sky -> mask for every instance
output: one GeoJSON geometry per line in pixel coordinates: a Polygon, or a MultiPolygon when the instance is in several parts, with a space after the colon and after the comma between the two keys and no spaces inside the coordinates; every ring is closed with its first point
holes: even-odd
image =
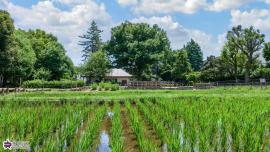
{"type": "Polygon", "coordinates": [[[68,54],[76,65],[81,64],[81,52],[82,48],[77,44],[80,40],[78,36],[85,33],[91,21],[95,20],[103,31],[102,36],[103,41],[110,40],[110,32],[111,28],[116,26],[127,20],[131,22],[138,23],[144,22],[152,25],[157,24],[166,31],[171,42],[172,49],[181,49],[191,38],[198,42],[202,49],[205,58],[210,55],[218,56],[223,45],[226,40],[226,34],[232,27],[240,24],[245,27],[253,26],[266,35],[266,41],[270,41],[270,0],[0,0],[0,8],[8,11],[14,20],[14,25],[18,28],[26,30],[39,28],[55,35],[64,46],[68,54]]]}

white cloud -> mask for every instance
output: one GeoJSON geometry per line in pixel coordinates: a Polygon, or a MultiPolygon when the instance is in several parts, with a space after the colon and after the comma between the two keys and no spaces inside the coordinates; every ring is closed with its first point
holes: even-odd
{"type": "Polygon", "coordinates": [[[190,14],[195,12],[205,7],[206,5],[206,0],[141,0],[135,7],[134,5],[133,11],[136,13],[143,13],[148,14],[159,13],[163,13],[180,12],[190,14]]]}
{"type": "Polygon", "coordinates": [[[200,10],[213,11],[219,12],[220,11],[235,9],[253,2],[262,2],[269,3],[270,5],[270,0],[211,0],[213,1],[205,0],[117,0],[120,5],[125,6],[131,6],[131,9],[137,14],[154,14],[159,13],[163,14],[177,12],[189,14],[195,13],[200,10]]]}
{"type": "Polygon", "coordinates": [[[245,27],[254,26],[254,27],[259,29],[266,34],[266,33],[270,32],[270,10],[266,9],[253,9],[249,11],[243,11],[243,12],[239,10],[232,10],[231,13],[231,26],[235,26],[240,24],[245,27]]]}
{"type": "Polygon", "coordinates": [[[138,2],[138,0],[117,0],[118,3],[122,6],[136,5],[138,2]]]}
{"type": "MultiPolygon", "coordinates": [[[[44,30],[57,36],[60,42],[63,44],[67,51],[67,53],[73,60],[75,64],[79,64],[81,60],[81,47],[77,45],[79,40],[78,36],[82,34],[86,31],[91,20],[95,20],[98,24],[102,30],[104,30],[103,38],[106,39],[108,38],[110,32],[109,30],[112,23],[111,17],[106,11],[106,9],[103,3],[99,4],[92,0],[57,0],[52,1],[46,0],[45,1],[41,1],[34,5],[30,8],[25,8],[14,4],[10,2],[6,3],[4,7],[5,10],[9,11],[12,17],[15,21],[15,25],[17,28],[28,29],[33,29],[40,28],[44,30]],[[67,5],[71,8],[68,10],[62,10],[56,7],[55,3],[61,3],[61,5],[67,5]]],[[[3,0],[0,0],[1,5],[1,1],[4,2],[3,0]]]]}
{"type": "Polygon", "coordinates": [[[223,44],[218,43],[217,38],[213,38],[213,36],[204,32],[200,31],[201,30],[188,29],[184,27],[177,22],[173,21],[172,17],[171,16],[157,17],[156,16],[149,18],[141,17],[133,19],[132,22],[138,23],[141,22],[147,23],[152,25],[155,24],[159,25],[162,28],[166,31],[171,42],[171,45],[173,49],[179,49],[183,47],[191,38],[198,42],[201,47],[203,51],[204,55],[205,58],[210,55],[219,55],[220,53],[220,46],[223,44]]]}
{"type": "Polygon", "coordinates": [[[257,1],[259,0],[214,0],[212,4],[209,4],[209,10],[214,11],[222,11],[228,9],[238,8],[238,7],[242,6],[251,2],[257,1]]]}
{"type": "Polygon", "coordinates": [[[4,9],[8,3],[8,1],[6,0],[0,0],[0,9],[4,9]]]}

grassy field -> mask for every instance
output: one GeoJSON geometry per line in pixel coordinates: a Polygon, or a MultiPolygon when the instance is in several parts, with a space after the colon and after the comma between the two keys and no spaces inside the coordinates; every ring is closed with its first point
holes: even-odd
{"type": "MultiPolygon", "coordinates": [[[[232,151],[242,151],[247,152],[266,151],[270,151],[270,88],[240,87],[228,87],[224,88],[215,88],[208,90],[185,90],[181,91],[173,90],[123,90],[112,92],[92,92],[88,91],[82,92],[61,91],[45,92],[19,93],[10,94],[0,97],[0,122],[5,122],[0,124],[0,140],[3,141],[7,139],[18,141],[29,141],[30,145],[31,151],[51,151],[84,152],[93,151],[134,152],[139,151],[144,152],[161,151],[165,152],[192,151],[219,151],[223,152],[232,151]]],[[[1,146],[0,151],[4,151],[1,146]]]]}

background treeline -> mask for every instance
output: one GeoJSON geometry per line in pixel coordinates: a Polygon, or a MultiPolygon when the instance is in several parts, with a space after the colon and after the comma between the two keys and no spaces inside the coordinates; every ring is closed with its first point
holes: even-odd
{"type": "Polygon", "coordinates": [[[232,80],[238,81],[240,79],[248,82],[250,78],[254,79],[259,78],[270,78],[270,42],[265,42],[265,35],[253,27],[245,28],[240,26],[234,27],[227,33],[227,39],[221,51],[221,55],[217,57],[210,56],[203,60],[203,52],[199,44],[192,39],[180,49],[174,50],[172,48],[166,32],[157,25],[151,25],[144,23],[133,23],[126,21],[119,25],[111,29],[111,39],[105,42],[101,40],[102,31],[93,20],[84,35],[80,36],[81,40],[78,44],[82,46],[82,54],[83,64],[75,68],[71,59],[67,56],[64,48],[58,41],[56,37],[39,29],[26,31],[15,28],[12,20],[8,12],[0,10],[0,86],[6,86],[11,85],[16,86],[20,85],[23,81],[36,79],[49,81],[54,80],[68,79],[72,80],[79,74],[89,78],[89,80],[98,82],[103,81],[107,73],[113,68],[121,68],[133,75],[135,80],[154,81],[175,81],[190,84],[198,82],[202,82],[232,80]]]}
{"type": "Polygon", "coordinates": [[[0,86],[16,86],[20,85],[23,81],[32,79],[51,80],[69,79],[73,77],[75,71],[73,63],[71,59],[67,56],[64,48],[58,41],[56,37],[51,34],[47,34],[45,31],[39,30],[31,31],[33,30],[26,31],[18,29],[15,29],[13,22],[8,12],[0,10],[0,76],[0,86]]]}
{"type": "Polygon", "coordinates": [[[100,36],[101,30],[99,30],[95,22],[92,22],[86,34],[80,38],[84,39],[81,44],[84,48],[84,63],[81,68],[83,73],[92,79],[101,81],[108,67],[123,68],[134,76],[136,80],[153,81],[173,81],[182,82],[185,84],[191,84],[197,82],[222,81],[229,80],[233,80],[237,81],[242,80],[249,82],[250,78],[254,79],[261,78],[270,78],[270,42],[265,43],[265,35],[253,27],[245,28],[241,26],[233,27],[227,34],[227,39],[221,51],[221,55],[217,57],[213,56],[209,56],[204,62],[201,48],[198,43],[191,39],[182,49],[174,50],[170,47],[170,42],[165,31],[156,25],[151,26],[145,23],[131,23],[127,21],[111,29],[111,40],[102,43],[100,36]],[[94,61],[98,61],[98,65],[94,61]],[[96,71],[93,73],[90,71],[96,71]]]}

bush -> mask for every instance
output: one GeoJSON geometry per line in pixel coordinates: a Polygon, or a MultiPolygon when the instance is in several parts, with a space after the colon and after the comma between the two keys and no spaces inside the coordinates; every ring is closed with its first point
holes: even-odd
{"type": "Polygon", "coordinates": [[[258,68],[254,71],[252,72],[251,77],[254,78],[270,78],[270,68],[258,67],[260,68],[258,68]]]}
{"type": "Polygon", "coordinates": [[[105,83],[104,87],[105,91],[111,90],[110,89],[112,85],[110,82],[109,83],[105,83]]]}
{"type": "Polygon", "coordinates": [[[100,82],[99,85],[100,88],[103,89],[105,88],[106,83],[104,82],[100,82]]]}
{"type": "Polygon", "coordinates": [[[84,81],[80,80],[75,81],[71,80],[52,81],[35,80],[30,80],[32,81],[25,81],[22,85],[22,87],[27,88],[61,88],[63,89],[68,88],[83,87],[85,85],[84,81]]]}
{"type": "Polygon", "coordinates": [[[91,86],[92,91],[93,90],[97,90],[98,86],[98,84],[97,83],[93,83],[91,86]]]}
{"type": "Polygon", "coordinates": [[[201,76],[200,72],[192,72],[190,73],[186,75],[185,75],[187,82],[188,85],[194,85],[194,83],[198,83],[200,80],[200,74],[201,76]]]}
{"type": "Polygon", "coordinates": [[[114,91],[119,90],[120,86],[119,88],[119,84],[112,84],[111,89],[111,91],[114,91]]]}

